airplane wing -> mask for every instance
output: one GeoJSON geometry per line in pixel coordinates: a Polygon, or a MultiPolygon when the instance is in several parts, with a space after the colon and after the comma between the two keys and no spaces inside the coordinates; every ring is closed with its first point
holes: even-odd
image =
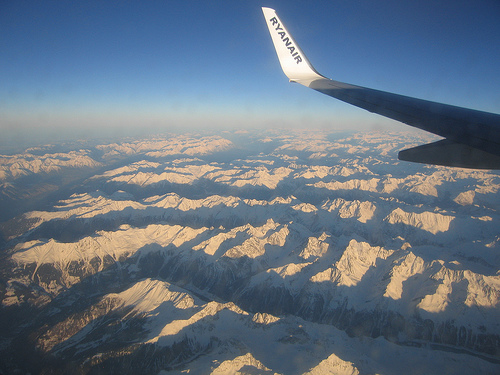
{"type": "Polygon", "coordinates": [[[398,158],[402,160],[423,163],[467,168],[490,169],[500,169],[500,115],[481,111],[448,105],[377,90],[335,81],[327,78],[316,71],[283,24],[273,9],[262,7],[264,15],[282,69],[291,82],[296,82],[320,92],[369,111],[404,123],[417,128],[436,134],[446,139],[405,150],[399,152],[398,158]]]}

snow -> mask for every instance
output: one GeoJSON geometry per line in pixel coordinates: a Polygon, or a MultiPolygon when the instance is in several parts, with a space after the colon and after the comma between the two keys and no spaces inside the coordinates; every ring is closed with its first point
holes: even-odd
{"type": "MultiPolygon", "coordinates": [[[[51,264],[61,272],[61,281],[66,288],[81,281],[81,277],[74,276],[73,263],[83,262],[83,266],[79,268],[82,274],[100,272],[109,266],[109,260],[116,262],[122,261],[140,251],[139,256],[147,255],[147,244],[155,244],[164,248],[170,245],[178,247],[205,232],[207,228],[194,229],[187,227],[154,224],[143,228],[135,228],[128,226],[122,226],[118,231],[110,232],[102,232],[98,235],[85,237],[73,243],[63,243],[52,239],[31,241],[20,244],[15,248],[16,252],[12,256],[12,260],[21,265],[35,264],[35,268],[31,275],[31,279],[36,279],[39,267],[44,264],[51,264]]],[[[55,284],[44,285],[47,291],[57,293],[61,287],[55,284]]]]}
{"type": "Polygon", "coordinates": [[[164,182],[179,184],[191,184],[203,177],[208,173],[220,169],[220,167],[205,165],[191,165],[187,164],[182,167],[175,167],[176,162],[172,162],[172,167],[165,167],[163,171],[159,171],[160,163],[142,162],[135,163],[129,169],[120,168],[107,172],[101,175],[94,176],[93,179],[107,178],[111,182],[131,184],[132,185],[145,186],[157,184],[164,182]]]}
{"type": "Polygon", "coordinates": [[[381,179],[375,178],[365,180],[357,179],[352,179],[345,182],[334,181],[330,182],[325,182],[321,181],[314,184],[310,184],[307,186],[313,186],[313,187],[326,189],[334,191],[339,190],[359,190],[371,192],[378,192],[379,190],[378,188],[380,180],[381,179]]]}
{"type": "Polygon", "coordinates": [[[330,245],[326,240],[331,236],[324,232],[318,237],[309,237],[307,244],[301,252],[299,256],[307,260],[313,257],[321,257],[327,252],[330,245]]]}
{"type": "Polygon", "coordinates": [[[252,319],[253,322],[266,325],[278,322],[281,318],[265,313],[255,313],[252,319]]]}
{"type": "Polygon", "coordinates": [[[454,217],[450,215],[444,215],[439,213],[429,212],[415,213],[417,212],[406,212],[402,209],[398,207],[389,214],[385,219],[389,224],[399,224],[399,223],[422,229],[433,234],[436,234],[440,232],[445,232],[449,230],[450,224],[454,219],[454,217]]]}
{"type": "Polygon", "coordinates": [[[144,228],[130,228],[125,227],[121,230],[114,232],[103,232],[98,236],[86,237],[75,243],[62,243],[51,239],[45,242],[40,240],[32,241],[19,245],[11,258],[17,262],[25,264],[30,263],[45,264],[43,263],[68,264],[73,261],[86,260],[108,256],[117,261],[122,257],[131,255],[146,244],[155,243],[163,247],[173,244],[177,246],[194,238],[207,229],[205,228],[195,229],[178,226],[152,224],[144,228]]]}
{"type": "MultiPolygon", "coordinates": [[[[204,355],[197,356],[184,367],[180,366],[179,370],[160,372],[164,374],[197,373],[223,374],[252,373],[293,374],[343,374],[378,373],[399,374],[440,373],[448,371],[470,373],[474,370],[492,375],[499,366],[474,357],[445,351],[434,351],[428,348],[419,348],[400,346],[380,338],[353,338],[331,326],[315,324],[292,317],[276,318],[266,314],[250,315],[233,304],[222,304],[215,302],[202,303],[198,300],[195,306],[187,310],[183,310],[185,319],[171,319],[179,316],[181,307],[172,305],[168,310],[159,308],[172,298],[165,292],[173,288],[170,284],[148,279],[117,295],[122,296],[134,295],[141,290],[150,290],[155,297],[156,313],[148,315],[149,335],[146,342],[162,346],[174,345],[176,339],[187,339],[206,347],[211,343],[218,343],[211,351],[203,351],[204,355]]],[[[187,297],[190,292],[177,289],[176,293],[187,297]]],[[[124,309],[124,305],[116,305],[113,310],[124,309]]],[[[136,298],[127,298],[126,303],[134,302],[136,298]]],[[[113,294],[104,298],[114,298],[113,294]]],[[[154,307],[150,304],[148,310],[154,307]]]]}
{"type": "Polygon", "coordinates": [[[28,153],[12,155],[13,156],[0,155],[0,181],[8,181],[17,179],[24,176],[35,174],[46,174],[55,172],[59,172],[64,168],[91,168],[103,165],[96,161],[89,156],[90,150],[77,150],[66,153],[57,153],[40,155],[36,155],[28,153]]]}
{"type": "Polygon", "coordinates": [[[464,206],[467,205],[472,205],[474,201],[475,193],[474,191],[470,190],[469,191],[461,192],[459,195],[458,193],[457,197],[453,200],[457,203],[464,206]]]}
{"type": "Polygon", "coordinates": [[[115,295],[123,301],[124,305],[133,305],[135,310],[141,312],[150,312],[156,309],[162,304],[167,301],[172,302],[174,307],[177,309],[187,309],[195,306],[195,300],[187,293],[179,288],[177,288],[169,283],[158,280],[147,279],[134,284],[131,288],[115,295]]]}
{"type": "Polygon", "coordinates": [[[276,374],[266,367],[260,362],[253,357],[251,353],[247,353],[247,354],[237,357],[232,360],[225,361],[220,364],[215,370],[211,372],[211,375],[221,375],[244,374],[248,374],[250,370],[253,373],[261,373],[263,372],[271,374],[276,374]]]}
{"type": "Polygon", "coordinates": [[[323,360],[320,364],[304,374],[305,375],[325,375],[329,374],[334,375],[358,375],[359,372],[352,362],[342,360],[336,354],[331,354],[327,359],[323,360]]]}
{"type": "Polygon", "coordinates": [[[375,267],[379,259],[383,260],[388,258],[394,252],[380,247],[373,247],[365,242],[359,242],[353,239],[349,242],[340,259],[336,262],[334,266],[322,271],[311,277],[310,281],[314,283],[327,282],[331,282],[336,284],[350,287],[358,284],[370,268],[375,267]]]}
{"type": "Polygon", "coordinates": [[[380,247],[373,247],[365,242],[359,242],[353,239],[345,250],[340,260],[336,263],[336,267],[340,274],[339,285],[351,286],[356,285],[363,277],[370,268],[376,266],[379,259],[387,259],[393,252],[380,247]]]}
{"type": "Polygon", "coordinates": [[[103,157],[108,158],[116,157],[118,155],[125,155],[144,154],[151,157],[158,158],[175,155],[187,155],[191,156],[208,154],[227,150],[232,148],[233,144],[228,140],[218,136],[210,136],[198,138],[187,135],[173,136],[164,139],[160,138],[155,140],[141,140],[125,143],[118,144],[114,143],[101,145],[95,147],[105,153],[103,157]]]}
{"type": "Polygon", "coordinates": [[[341,198],[338,198],[332,201],[328,201],[323,204],[322,208],[330,212],[336,212],[339,217],[344,218],[357,218],[358,221],[365,223],[373,218],[376,207],[372,202],[361,202],[357,200],[353,201],[347,201],[341,198]]]}
{"type": "Polygon", "coordinates": [[[311,264],[312,263],[303,263],[299,264],[291,263],[284,266],[267,270],[267,272],[273,272],[280,276],[280,277],[284,279],[286,277],[295,275],[300,273],[303,268],[311,264]]]}
{"type": "Polygon", "coordinates": [[[439,282],[438,286],[435,293],[426,295],[418,305],[421,309],[431,313],[437,313],[452,309],[448,313],[456,316],[462,313],[456,302],[464,303],[468,307],[477,306],[490,307],[499,305],[500,293],[499,294],[500,281],[500,277],[479,275],[469,270],[453,270],[443,267],[430,277],[439,282]]]}
{"type": "Polygon", "coordinates": [[[425,267],[425,263],[423,259],[416,256],[410,251],[403,259],[401,262],[394,267],[392,272],[392,276],[384,294],[385,297],[389,297],[395,300],[399,300],[402,296],[403,290],[403,285],[406,280],[415,275],[424,273],[425,267]]]}
{"type": "Polygon", "coordinates": [[[208,317],[212,317],[218,314],[223,310],[227,309],[238,314],[249,315],[240,309],[235,305],[231,303],[223,304],[213,301],[211,301],[202,307],[202,309],[197,312],[188,319],[182,320],[175,320],[165,325],[159,334],[148,341],[148,343],[156,343],[159,339],[164,344],[169,341],[165,340],[167,336],[175,336],[184,329],[208,317]]]}
{"type": "MultiPolygon", "coordinates": [[[[89,150],[39,155],[26,153],[0,159],[3,192],[14,189],[20,176],[64,172],[64,168],[102,167],[101,171],[47,209],[25,213],[11,225],[19,227],[6,252],[14,263],[5,262],[6,285],[1,305],[13,309],[24,304],[37,307],[57,305],[56,296],[71,295],[72,287],[87,278],[106,279],[115,265],[126,284],[116,278],[97,303],[73,314],[63,313],[39,333],[41,347],[113,356],[112,346],[127,354],[147,344],[170,349],[187,342],[194,353],[174,370],[198,373],[270,372],[279,374],[436,373],[451,371],[498,373],[498,366],[468,354],[429,350],[429,342],[412,340],[410,329],[396,332],[400,343],[423,344],[423,348],[401,347],[382,338],[350,337],[330,324],[320,324],[322,318],[345,313],[352,321],[360,311],[380,320],[380,327],[393,324],[385,316],[396,315],[408,328],[414,320],[432,321],[435,335],[444,323],[475,337],[500,334],[500,275],[499,198],[500,182],[499,173],[398,163],[394,153],[405,145],[424,143],[417,137],[398,134],[369,133],[332,140],[327,132],[290,131],[256,135],[251,141],[265,143],[270,152],[239,156],[234,134],[223,132],[216,136],[180,135],[97,146],[104,156],[96,161],[89,150]],[[118,345],[109,333],[114,323],[99,331],[98,326],[108,319],[126,328],[128,320],[142,323],[128,343],[118,345]],[[81,225],[84,234],[64,237],[48,230],[81,225]],[[215,157],[218,152],[230,150],[233,156],[215,157]],[[252,305],[251,314],[238,306],[252,305]],[[285,312],[279,316],[268,314],[272,310],[285,312]],[[101,223],[110,224],[102,231],[101,223]]],[[[450,350],[462,350],[464,346],[450,344],[450,350]]]]}
{"type": "Polygon", "coordinates": [[[292,171],[290,168],[279,167],[270,169],[264,166],[259,166],[255,168],[245,168],[212,172],[205,175],[204,177],[215,182],[235,187],[256,186],[262,186],[271,189],[275,189],[282,180],[290,175],[292,171]]]}

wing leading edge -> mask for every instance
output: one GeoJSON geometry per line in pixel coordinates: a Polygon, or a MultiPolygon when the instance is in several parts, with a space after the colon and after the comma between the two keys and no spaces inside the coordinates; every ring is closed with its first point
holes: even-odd
{"type": "Polygon", "coordinates": [[[291,82],[295,82],[358,107],[444,137],[444,140],[401,151],[398,156],[400,160],[457,167],[487,169],[500,169],[500,115],[410,97],[335,81],[325,77],[315,70],[272,8],[262,8],[281,67],[291,82]]]}

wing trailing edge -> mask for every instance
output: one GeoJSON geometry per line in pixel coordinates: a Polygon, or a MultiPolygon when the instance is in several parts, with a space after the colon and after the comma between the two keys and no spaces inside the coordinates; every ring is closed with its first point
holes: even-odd
{"type": "Polygon", "coordinates": [[[447,139],[444,139],[439,141],[400,151],[398,155],[398,159],[405,161],[420,163],[464,168],[485,169],[500,169],[500,156],[493,154],[462,144],[451,141],[447,139]]]}
{"type": "Polygon", "coordinates": [[[406,124],[444,137],[446,141],[421,146],[399,152],[399,160],[467,168],[490,169],[500,169],[498,161],[500,157],[500,115],[420,99],[349,84],[329,79],[317,72],[286,28],[274,10],[270,8],[262,8],[271,37],[283,71],[290,81],[298,83],[322,93],[377,114],[402,122],[406,124]],[[425,155],[432,150],[432,155],[425,155]]]}

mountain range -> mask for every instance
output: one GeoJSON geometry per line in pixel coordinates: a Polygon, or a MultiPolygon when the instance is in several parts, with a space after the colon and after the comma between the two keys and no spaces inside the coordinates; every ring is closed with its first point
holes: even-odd
{"type": "Polygon", "coordinates": [[[261,374],[341,374],[500,373],[500,176],[498,172],[412,164],[396,160],[398,150],[434,140],[433,136],[412,132],[337,133],[329,130],[275,130],[259,131],[229,131],[165,134],[143,139],[68,142],[31,148],[15,154],[0,156],[1,251],[0,274],[0,371],[60,374],[142,373],[261,374]]]}

